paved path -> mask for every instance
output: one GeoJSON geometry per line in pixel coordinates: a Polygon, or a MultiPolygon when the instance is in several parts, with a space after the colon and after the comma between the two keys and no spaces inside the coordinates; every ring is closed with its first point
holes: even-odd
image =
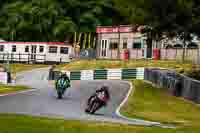
{"type": "Polygon", "coordinates": [[[159,123],[140,120],[134,119],[130,120],[123,118],[116,114],[116,110],[120,104],[126,97],[129,90],[130,86],[127,82],[123,81],[72,81],[72,87],[67,90],[63,100],[56,99],[56,93],[53,88],[53,84],[47,80],[48,75],[48,71],[47,67],[42,69],[37,69],[27,72],[22,73],[17,75],[17,79],[16,83],[20,85],[27,85],[35,89],[34,91],[30,92],[24,93],[8,96],[0,97],[0,113],[9,113],[24,114],[36,116],[40,116],[56,118],[62,118],[70,120],[93,120],[127,124],[142,125],[151,126],[153,125],[165,127],[165,125],[160,125],[159,123]],[[90,95],[94,92],[96,88],[103,84],[107,84],[110,88],[111,96],[111,100],[106,108],[103,108],[97,112],[97,115],[89,115],[84,112],[85,107],[85,103],[90,95]]]}

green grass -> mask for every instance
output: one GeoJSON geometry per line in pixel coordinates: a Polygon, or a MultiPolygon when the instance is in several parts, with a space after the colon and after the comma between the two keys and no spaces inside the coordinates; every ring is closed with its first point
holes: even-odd
{"type": "Polygon", "coordinates": [[[190,71],[192,68],[192,64],[190,63],[184,63],[184,64],[180,62],[174,61],[164,61],[158,60],[160,61],[148,60],[131,60],[126,62],[126,61],[101,60],[82,60],[80,61],[72,62],[72,63],[64,65],[60,65],[57,67],[58,69],[67,70],[77,70],[92,69],[96,69],[113,68],[129,68],[146,67],[161,67],[165,68],[174,69],[179,72],[182,71],[190,71]]]}
{"type": "Polygon", "coordinates": [[[25,86],[12,86],[4,85],[0,85],[0,94],[5,94],[19,91],[30,89],[31,88],[29,88],[25,86]]]}
{"type": "Polygon", "coordinates": [[[11,73],[17,74],[15,73],[25,71],[31,70],[37,68],[49,67],[47,66],[49,65],[39,64],[11,64],[11,73]]]}
{"type": "MultiPolygon", "coordinates": [[[[132,81],[136,88],[134,94],[133,91],[128,101],[122,109],[121,111],[124,115],[135,118],[141,118],[147,120],[157,121],[165,123],[172,123],[178,126],[176,129],[167,129],[156,127],[133,126],[129,125],[122,125],[109,123],[89,122],[71,121],[67,121],[59,119],[54,119],[42,118],[27,116],[10,115],[0,114],[0,133],[22,133],[26,132],[33,133],[68,133],[103,133],[144,133],[200,133],[200,106],[184,100],[179,98],[174,97],[169,94],[164,89],[158,88],[153,87],[152,85],[139,80],[132,81]]],[[[192,69],[192,65],[188,63],[183,64],[173,61],[146,61],[144,60],[124,62],[122,61],[109,61],[103,60],[93,61],[95,60],[87,61],[83,61],[75,62],[65,65],[59,65],[58,69],[71,70],[96,69],[111,68],[118,68],[123,67],[123,68],[146,67],[162,67],[167,68],[174,69],[178,71],[182,70],[187,71],[192,69]]]]}
{"type": "Polygon", "coordinates": [[[200,132],[200,115],[198,115],[200,112],[200,106],[198,105],[182,99],[172,96],[164,89],[154,87],[150,84],[140,80],[136,80],[132,81],[136,89],[131,94],[128,101],[122,109],[121,112],[126,116],[134,118],[141,118],[143,119],[157,121],[165,123],[173,123],[178,125],[183,128],[184,127],[188,129],[199,129],[198,131],[200,132]]]}
{"type": "Polygon", "coordinates": [[[16,78],[16,74],[20,72],[28,71],[33,69],[40,68],[48,67],[48,65],[40,64],[11,64],[10,66],[12,79],[13,77],[15,79],[16,78]]]}
{"type": "Polygon", "coordinates": [[[128,101],[122,109],[121,113],[129,117],[137,118],[141,118],[147,120],[158,121],[164,123],[172,123],[176,125],[176,129],[167,129],[156,127],[149,127],[129,125],[124,125],[109,123],[78,121],[70,121],[59,119],[53,119],[34,117],[28,116],[4,114],[0,114],[0,133],[21,133],[25,132],[36,133],[41,133],[45,132],[52,133],[63,133],[67,132],[74,133],[110,133],[163,133],[200,133],[200,118],[199,114],[200,110],[200,106],[184,100],[179,98],[174,97],[170,95],[163,89],[154,87],[150,84],[144,82],[140,80],[134,80],[133,83],[136,89],[131,94],[128,101]]]}
{"type": "Polygon", "coordinates": [[[0,132],[3,133],[199,133],[199,129],[197,129],[191,130],[187,128],[183,129],[184,128],[172,129],[167,129],[156,127],[146,127],[140,126],[122,125],[109,123],[91,122],[70,121],[67,121],[59,119],[52,119],[26,116],[8,115],[0,115],[0,132]]]}

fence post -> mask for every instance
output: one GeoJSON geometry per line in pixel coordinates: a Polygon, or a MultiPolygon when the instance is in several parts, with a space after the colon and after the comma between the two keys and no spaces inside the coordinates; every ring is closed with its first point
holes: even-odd
{"type": "Polygon", "coordinates": [[[197,64],[200,64],[200,53],[199,55],[200,49],[198,47],[197,52],[197,64]]]}
{"type": "Polygon", "coordinates": [[[21,56],[19,52],[19,64],[21,60],[21,56]]]}
{"type": "Polygon", "coordinates": [[[29,63],[29,52],[28,54],[28,65],[29,63]]]}
{"type": "Polygon", "coordinates": [[[38,54],[34,53],[34,63],[38,62],[37,61],[36,57],[37,59],[37,55],[38,54]]]}
{"type": "Polygon", "coordinates": [[[13,60],[13,53],[11,53],[11,63],[13,60]]]}
{"type": "Polygon", "coordinates": [[[7,62],[9,59],[9,53],[7,53],[7,62]]]}
{"type": "Polygon", "coordinates": [[[4,52],[3,54],[3,63],[4,61],[4,52]]]}

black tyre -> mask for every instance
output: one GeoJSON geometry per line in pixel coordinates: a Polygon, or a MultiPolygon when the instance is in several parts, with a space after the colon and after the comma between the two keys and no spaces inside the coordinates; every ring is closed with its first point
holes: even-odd
{"type": "Polygon", "coordinates": [[[58,99],[62,99],[62,93],[60,92],[58,92],[58,99]]]}
{"type": "Polygon", "coordinates": [[[91,105],[90,113],[93,114],[96,112],[98,107],[99,107],[99,103],[98,102],[94,102],[92,106],[91,105]]]}
{"type": "Polygon", "coordinates": [[[85,109],[85,112],[88,113],[90,112],[89,109],[85,109]]]}

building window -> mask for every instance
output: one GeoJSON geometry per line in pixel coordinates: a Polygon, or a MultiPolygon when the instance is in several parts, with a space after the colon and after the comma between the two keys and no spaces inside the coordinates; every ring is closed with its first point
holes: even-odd
{"type": "Polygon", "coordinates": [[[68,54],[68,47],[61,47],[60,49],[60,53],[63,54],[68,54]]]}
{"type": "Polygon", "coordinates": [[[12,45],[12,52],[16,52],[16,45],[12,45]]]}
{"type": "Polygon", "coordinates": [[[55,46],[50,46],[49,49],[49,53],[57,53],[57,47],[55,46]]]}
{"type": "Polygon", "coordinates": [[[39,48],[39,52],[42,53],[44,52],[44,46],[40,46],[39,48]]]}
{"type": "Polygon", "coordinates": [[[4,45],[0,45],[0,52],[3,52],[4,50],[4,45]]]}
{"type": "Polygon", "coordinates": [[[110,43],[110,49],[118,49],[118,43],[110,43]]]}
{"type": "Polygon", "coordinates": [[[141,49],[142,47],[141,48],[141,43],[139,42],[134,42],[133,45],[133,49],[141,49]]]}
{"type": "Polygon", "coordinates": [[[123,49],[127,49],[127,43],[128,41],[127,40],[129,39],[125,38],[123,40],[123,49]]]}
{"type": "Polygon", "coordinates": [[[114,38],[112,39],[110,39],[110,49],[117,49],[118,47],[118,39],[114,38]]]}
{"type": "Polygon", "coordinates": [[[26,53],[29,52],[29,46],[27,46],[26,45],[25,50],[26,53]]]}

